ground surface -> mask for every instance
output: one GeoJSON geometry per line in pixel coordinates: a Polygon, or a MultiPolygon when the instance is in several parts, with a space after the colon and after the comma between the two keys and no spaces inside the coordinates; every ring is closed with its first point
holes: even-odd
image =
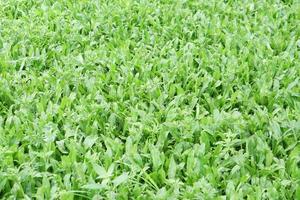
{"type": "Polygon", "coordinates": [[[63,199],[212,199],[243,199],[300,199],[300,54],[300,10],[299,1],[250,1],[195,1],[185,0],[139,1],[37,0],[0,0],[0,197],[4,199],[63,199]]]}

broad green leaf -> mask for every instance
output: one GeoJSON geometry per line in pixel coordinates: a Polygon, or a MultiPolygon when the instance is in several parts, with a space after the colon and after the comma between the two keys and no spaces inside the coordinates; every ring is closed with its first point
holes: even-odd
{"type": "Polygon", "coordinates": [[[117,177],[112,181],[115,186],[117,186],[127,181],[129,177],[127,173],[122,173],[121,175],[117,177]]]}
{"type": "Polygon", "coordinates": [[[176,163],[173,156],[171,156],[169,163],[168,174],[168,178],[170,179],[174,179],[176,175],[176,167],[177,169],[176,163]]]}

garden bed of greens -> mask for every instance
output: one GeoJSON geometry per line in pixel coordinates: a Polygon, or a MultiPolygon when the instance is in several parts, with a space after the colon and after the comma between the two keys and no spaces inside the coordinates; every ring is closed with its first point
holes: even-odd
{"type": "Polygon", "coordinates": [[[227,1],[211,0],[114,0],[110,1],[98,0],[0,0],[0,198],[7,199],[142,199],[300,199],[300,1],[260,0],[227,1]]]}

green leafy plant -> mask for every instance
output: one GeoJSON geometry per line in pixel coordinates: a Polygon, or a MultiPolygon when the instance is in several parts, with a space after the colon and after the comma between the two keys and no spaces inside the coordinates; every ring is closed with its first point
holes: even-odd
{"type": "Polygon", "coordinates": [[[146,0],[79,1],[65,0],[1,0],[0,5],[0,198],[7,199],[176,199],[300,199],[300,34],[300,5],[298,0],[285,1],[277,0],[246,1],[146,0]]]}

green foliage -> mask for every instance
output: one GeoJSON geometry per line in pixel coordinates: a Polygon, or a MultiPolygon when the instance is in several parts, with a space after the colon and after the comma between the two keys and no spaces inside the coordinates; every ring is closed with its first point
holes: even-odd
{"type": "Polygon", "coordinates": [[[0,5],[0,198],[9,199],[171,199],[300,199],[300,5],[299,1],[264,0],[258,1],[152,0],[114,0],[110,1],[64,0],[1,0],[0,5]]]}

